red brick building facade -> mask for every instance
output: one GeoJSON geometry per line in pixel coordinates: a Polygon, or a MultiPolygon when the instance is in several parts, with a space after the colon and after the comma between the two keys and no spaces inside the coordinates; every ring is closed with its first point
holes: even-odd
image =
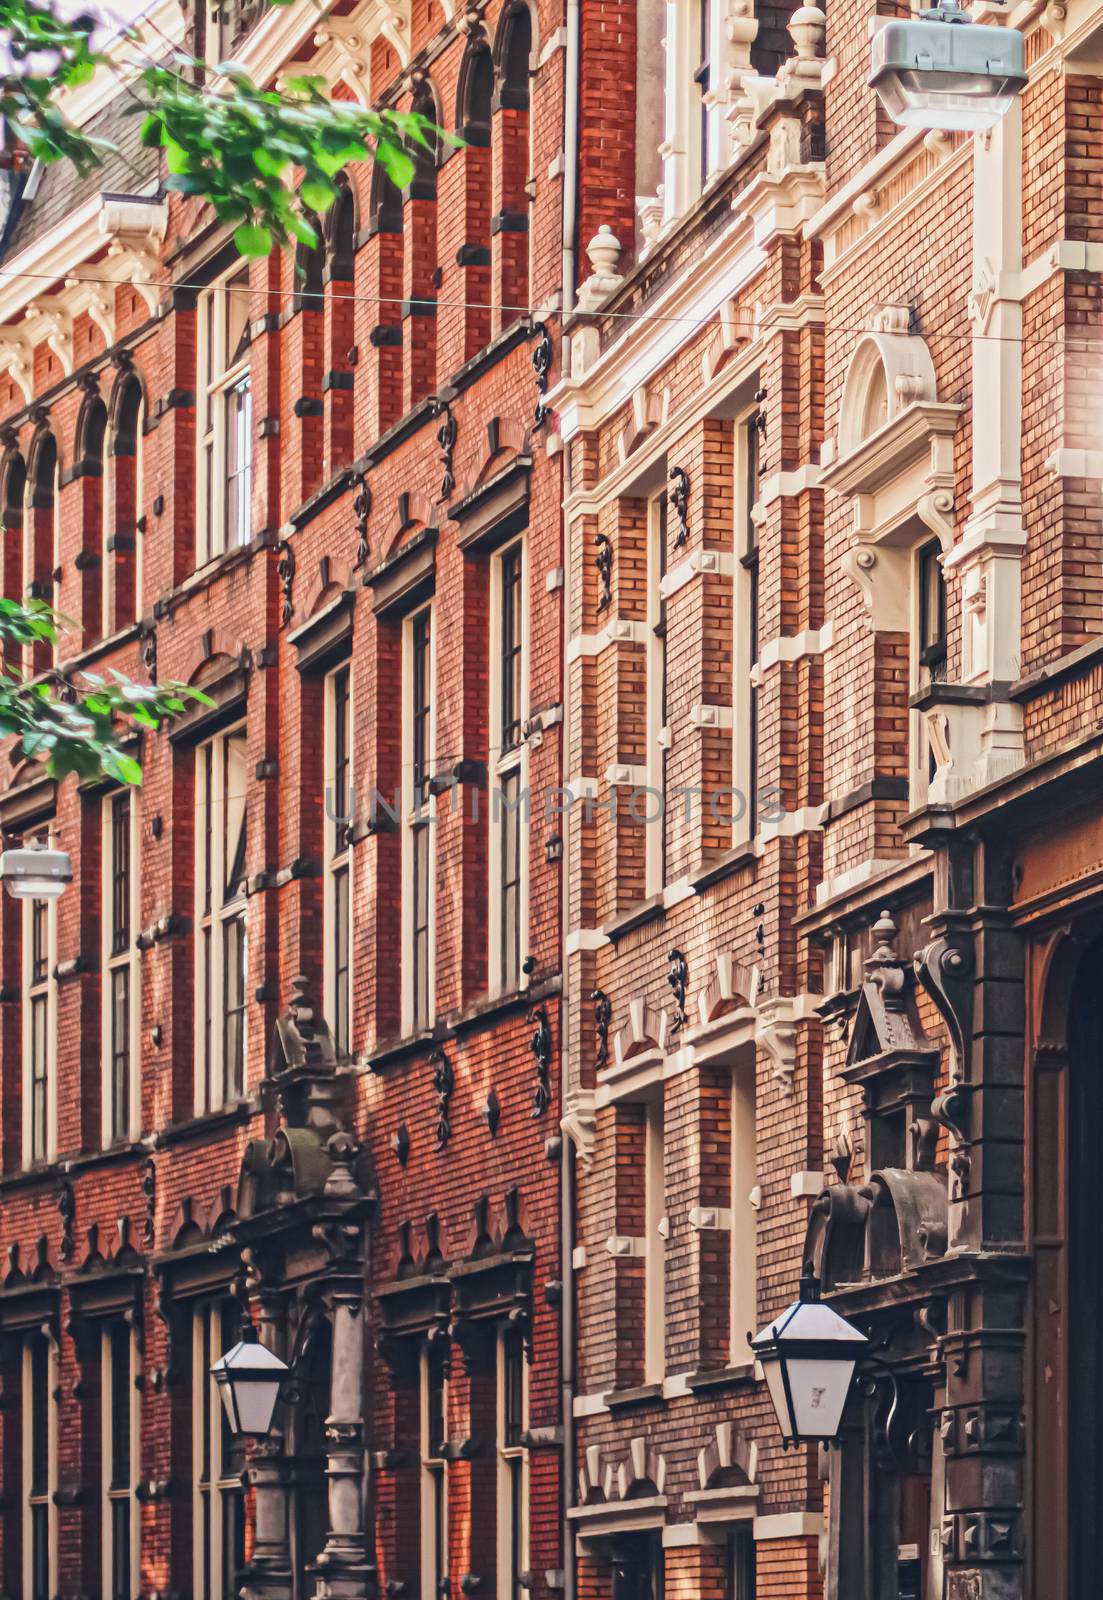
{"type": "Polygon", "coordinates": [[[55,909],[5,901],[2,940],[2,1592],[14,1596],[424,1595],[553,1593],[562,1585],[559,1312],[560,857],[551,824],[522,795],[558,787],[561,757],[560,467],[541,405],[561,275],[565,57],[560,5],[367,4],[320,19],[311,9],[157,13],[153,22],[218,59],[231,47],[260,83],[295,70],[324,73],[337,95],[424,111],[467,143],[419,153],[408,192],[352,167],[312,249],[247,264],[201,204],[162,192],[155,154],[139,154],[110,79],[71,112],[122,144],[92,179],[23,167],[9,182],[2,371],[5,594],[34,590],[71,619],[54,663],[41,651],[35,670],[111,672],[202,687],[208,700],[141,748],[142,789],[50,782],[36,766],[12,769],[2,803],[5,836],[52,837],[73,857],[74,882],[55,909]],[[295,1391],[246,1473],[206,1371],[247,1317],[295,1371],[295,1391]]]}
{"type": "Polygon", "coordinates": [[[122,146],[93,181],[21,167],[7,178],[0,313],[4,594],[50,597],[70,621],[56,660],[38,648],[35,672],[120,671],[200,686],[208,698],[143,747],[140,793],[14,767],[0,801],[5,838],[53,838],[72,855],[75,881],[55,908],[5,899],[0,923],[0,1589],[13,1596],[546,1596],[614,1600],[1088,1600],[1097,1592],[1102,1283],[1096,1244],[1100,934],[1100,667],[1100,0],[976,0],[974,24],[1022,31],[1030,82],[995,129],[976,135],[895,128],[867,83],[871,29],[921,8],[901,3],[364,0],[341,8],[156,17],[268,82],[291,69],[322,72],[338,95],[423,111],[466,142],[420,154],[407,192],[350,168],[316,250],[245,265],[199,204],[168,196],[107,89],[87,88],[72,113],[122,146]],[[746,1339],[791,1300],[805,1262],[874,1347],[836,1450],[786,1452],[746,1339]],[[246,1317],[296,1371],[276,1432],[242,1461],[206,1372],[246,1317]]]}

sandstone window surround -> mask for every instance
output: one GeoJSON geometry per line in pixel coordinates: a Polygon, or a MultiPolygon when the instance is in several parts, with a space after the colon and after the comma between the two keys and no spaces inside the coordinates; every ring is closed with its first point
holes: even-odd
{"type": "Polygon", "coordinates": [[[529,1551],[528,1539],[530,1491],[529,1454],[524,1442],[528,1427],[529,1377],[523,1335],[518,1328],[505,1326],[498,1330],[496,1349],[498,1513],[497,1518],[498,1549],[497,1554],[498,1593],[505,1600],[524,1600],[531,1586],[528,1577],[529,1551]]]}
{"type": "Polygon", "coordinates": [[[197,305],[198,395],[197,456],[197,536],[196,563],[199,568],[226,551],[247,544],[251,535],[254,446],[253,401],[249,366],[250,312],[249,266],[236,265],[202,292],[197,305]]]}
{"type": "Polygon", "coordinates": [[[667,572],[669,494],[665,485],[647,501],[646,727],[645,785],[648,792],[642,813],[644,820],[645,899],[660,894],[666,885],[668,830],[667,805],[667,768],[673,733],[669,724],[668,639],[668,601],[663,582],[667,572]]]}
{"type": "Polygon", "coordinates": [[[140,1473],[140,1398],[137,1380],[138,1359],[135,1330],[126,1319],[106,1322],[100,1330],[101,1364],[101,1450],[103,1595],[129,1597],[138,1585],[140,1570],[140,1519],[137,1493],[140,1473]]]}
{"type": "Polygon", "coordinates": [[[22,1557],[23,1591],[28,1600],[50,1600],[58,1588],[58,1513],[56,1499],[58,1484],[58,1345],[52,1333],[38,1330],[24,1334],[22,1357],[22,1557]]]}
{"type": "MultiPolygon", "coordinates": [[[[26,595],[56,606],[60,555],[59,505],[61,469],[57,438],[44,418],[35,430],[28,453],[23,520],[23,581],[26,595]]],[[[57,643],[31,647],[35,672],[57,662],[57,643]]]]}
{"type": "Polygon", "coordinates": [[[345,660],[326,676],[324,690],[324,719],[325,779],[323,800],[324,856],[324,933],[323,952],[325,1011],[331,1022],[334,1044],[339,1059],[347,1059],[351,1052],[352,1012],[352,862],[351,841],[353,786],[352,755],[353,708],[350,664],[345,660]]]}
{"type": "Polygon", "coordinates": [[[247,935],[246,928],[247,750],[245,726],[240,724],[202,744],[195,752],[196,866],[195,874],[196,982],[195,1019],[195,1110],[198,1115],[241,1100],[245,1093],[247,1046],[247,935]]]}
{"type": "MultiPolygon", "coordinates": [[[[58,952],[57,901],[25,900],[22,904],[22,1046],[23,1069],[22,1144],[24,1169],[54,1160],[57,1154],[57,970],[58,952]]],[[[25,842],[55,846],[54,830],[48,826],[25,838],[25,842]]]]}
{"type": "Polygon", "coordinates": [[[434,1340],[423,1343],[419,1358],[420,1427],[421,1579],[421,1600],[436,1600],[445,1590],[449,1570],[448,1519],[448,1415],[449,1393],[446,1340],[434,1340]]]}
{"type": "Polygon", "coordinates": [[[245,1506],[240,1464],[235,1463],[233,1442],[216,1384],[210,1377],[210,1365],[240,1338],[240,1308],[231,1298],[195,1304],[191,1314],[193,1591],[196,1600],[217,1600],[236,1589],[238,1573],[244,1565],[245,1506]]]}
{"type": "Polygon", "coordinates": [[[434,969],[435,879],[434,821],[437,803],[431,784],[435,758],[434,684],[436,643],[432,607],[429,603],[405,618],[402,627],[402,769],[401,792],[402,845],[402,1030],[405,1036],[430,1027],[435,1013],[434,969]]]}
{"type": "MultiPolygon", "coordinates": [[[[853,507],[855,542],[843,559],[843,569],[860,590],[872,630],[901,636],[908,641],[909,700],[930,683],[931,663],[921,661],[920,554],[929,563],[933,536],[944,558],[953,548],[954,473],[953,438],[961,417],[961,405],[939,401],[932,358],[924,339],[909,332],[911,313],[907,306],[887,306],[875,313],[870,331],[859,338],[849,364],[841,400],[837,439],[820,476],[823,487],[848,499],[853,507]]],[[[924,711],[913,705],[909,715],[909,789],[912,805],[946,798],[952,773],[959,771],[960,745],[970,732],[960,719],[973,709],[969,704],[946,704],[941,697],[924,711]]]]}
{"type": "Polygon", "coordinates": [[[527,592],[528,572],[524,540],[509,545],[491,558],[490,585],[490,720],[489,765],[491,785],[490,831],[489,964],[491,992],[511,993],[527,982],[521,968],[528,944],[528,893],[529,871],[527,837],[530,806],[527,800],[529,763],[525,732],[528,705],[527,592]]]}
{"type": "Polygon", "coordinates": [[[140,1128],[140,1078],[138,1073],[141,1002],[141,985],[137,938],[140,923],[138,791],[124,788],[106,795],[101,802],[101,1020],[102,1034],[101,1069],[101,1135],[104,1146],[135,1138],[140,1128]]]}

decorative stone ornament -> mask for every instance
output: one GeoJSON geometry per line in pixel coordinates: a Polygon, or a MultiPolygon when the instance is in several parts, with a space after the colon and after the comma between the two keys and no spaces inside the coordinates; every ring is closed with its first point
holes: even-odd
{"type": "Polygon", "coordinates": [[[900,126],[972,131],[995,127],[1026,83],[1024,36],[1015,28],[990,28],[973,25],[956,0],[939,0],[933,9],[921,13],[916,20],[891,20],[873,36],[870,82],[891,118],[900,126]]]}
{"type": "Polygon", "coordinates": [[[610,227],[603,224],[585,249],[593,270],[580,288],[576,309],[581,313],[595,311],[617,291],[624,280],[616,270],[622,251],[622,246],[610,227]]]}
{"type": "Polygon", "coordinates": [[[749,1342],[764,1372],[785,1448],[811,1442],[830,1442],[836,1439],[858,1361],[868,1346],[869,1339],[820,1300],[819,1281],[808,1268],[800,1281],[800,1298],[749,1342]]]}

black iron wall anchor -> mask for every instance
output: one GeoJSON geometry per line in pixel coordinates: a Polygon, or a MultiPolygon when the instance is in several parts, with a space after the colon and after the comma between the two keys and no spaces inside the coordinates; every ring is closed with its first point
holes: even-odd
{"type": "Polygon", "coordinates": [[[594,1007],[594,1019],[597,1048],[595,1059],[595,1071],[605,1070],[609,1062],[609,1031],[611,1022],[612,1008],[610,999],[601,989],[594,989],[590,997],[594,1007]]]}
{"type": "Polygon", "coordinates": [[[597,552],[594,561],[599,577],[600,587],[598,605],[599,611],[608,607],[612,601],[611,588],[613,553],[612,543],[607,535],[599,533],[595,537],[597,552]]]}
{"type": "Polygon", "coordinates": [[[529,1044],[536,1064],[537,1082],[533,1099],[533,1118],[539,1118],[548,1110],[551,1100],[550,1070],[553,1047],[552,1035],[546,1006],[538,1005],[530,1009],[527,1022],[535,1028],[529,1044]]]}
{"type": "Polygon", "coordinates": [[[277,574],[281,582],[283,601],[281,617],[283,626],[288,626],[294,613],[293,596],[293,585],[296,568],[296,559],[290,543],[286,539],[281,541],[277,547],[279,554],[279,560],[277,564],[277,574]]]}
{"type": "Polygon", "coordinates": [[[685,956],[680,950],[674,949],[668,955],[669,969],[667,980],[672,991],[675,1003],[675,1011],[672,1026],[672,1032],[679,1031],[690,1022],[685,1008],[689,971],[685,956]]]}
{"type": "Polygon", "coordinates": [[[765,387],[761,387],[754,393],[754,399],[759,408],[754,416],[754,426],[761,438],[766,439],[768,426],[764,403],[768,397],[768,391],[765,387]]]}
{"type": "Polygon", "coordinates": [[[158,661],[158,647],[156,627],[152,624],[143,635],[141,649],[143,663],[146,669],[149,682],[153,685],[157,684],[158,661]]]}
{"type": "Polygon", "coordinates": [[[537,322],[533,330],[538,336],[538,342],[532,353],[532,363],[538,396],[537,404],[534,413],[534,428],[541,429],[546,422],[548,414],[545,398],[550,384],[550,371],[554,354],[553,346],[546,325],[542,322],[537,322]]]}
{"type": "Polygon", "coordinates": [[[433,414],[441,419],[436,435],[437,441],[441,448],[441,461],[443,472],[440,496],[441,501],[447,501],[455,490],[456,484],[453,461],[455,446],[458,434],[458,427],[449,401],[441,399],[434,400],[433,414]]]}
{"type": "Polygon", "coordinates": [[[353,503],[353,510],[357,526],[357,547],[355,567],[360,568],[366,564],[369,554],[369,522],[372,506],[372,495],[367,472],[360,476],[358,492],[353,503]]]}
{"type": "Polygon", "coordinates": [[[433,1068],[433,1086],[437,1096],[437,1110],[436,1143],[438,1151],[442,1151],[451,1140],[450,1104],[455,1086],[454,1070],[446,1052],[439,1047],[430,1058],[430,1064],[433,1068]]]}
{"type": "Polygon", "coordinates": [[[683,548],[689,539],[688,510],[691,481],[688,473],[684,468],[676,466],[670,470],[670,481],[672,485],[669,495],[669,502],[677,517],[677,532],[673,542],[673,549],[683,548]]]}
{"type": "Polygon", "coordinates": [[[157,1168],[153,1157],[149,1157],[143,1165],[141,1186],[146,1200],[146,1211],[143,1229],[143,1244],[146,1249],[152,1249],[155,1242],[157,1168]]]}
{"type": "Polygon", "coordinates": [[[75,1252],[74,1226],[75,1218],[75,1197],[72,1185],[65,1179],[59,1188],[57,1198],[57,1207],[62,1226],[62,1232],[58,1258],[64,1263],[71,1262],[75,1252]]]}

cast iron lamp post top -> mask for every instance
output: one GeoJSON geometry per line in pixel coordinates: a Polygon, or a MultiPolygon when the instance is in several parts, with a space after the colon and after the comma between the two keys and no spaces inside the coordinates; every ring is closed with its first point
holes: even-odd
{"type": "Polygon", "coordinates": [[[1023,35],[1015,28],[976,25],[956,0],[943,0],[911,20],[890,20],[873,37],[870,82],[891,118],[901,126],[957,131],[983,130],[997,125],[1027,81],[1023,35]]]}
{"type": "Polygon", "coordinates": [[[810,1442],[832,1442],[839,1434],[843,1413],[858,1361],[868,1347],[869,1339],[820,1300],[820,1284],[809,1262],[801,1277],[799,1298],[749,1342],[763,1369],[785,1447],[810,1442]]]}

